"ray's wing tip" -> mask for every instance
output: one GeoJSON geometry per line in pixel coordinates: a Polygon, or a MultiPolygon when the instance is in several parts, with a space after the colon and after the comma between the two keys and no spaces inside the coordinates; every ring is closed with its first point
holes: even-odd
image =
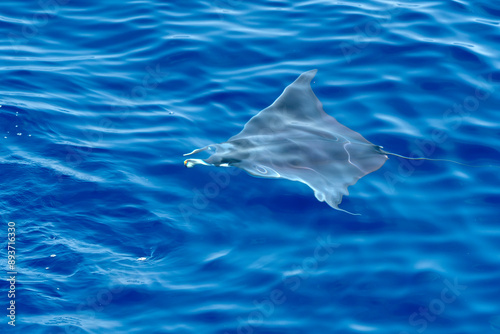
{"type": "Polygon", "coordinates": [[[310,84],[313,79],[315,76],[318,70],[317,69],[313,69],[302,73],[297,79],[294,83],[303,84],[310,84]]]}
{"type": "Polygon", "coordinates": [[[318,70],[319,69],[313,69],[308,71],[307,71],[302,74],[302,75],[310,77],[311,79],[317,74],[318,70]]]}
{"type": "Polygon", "coordinates": [[[309,71],[305,73],[308,73],[310,75],[311,79],[314,78],[318,71],[318,69],[311,69],[313,70],[309,70],[309,71]]]}

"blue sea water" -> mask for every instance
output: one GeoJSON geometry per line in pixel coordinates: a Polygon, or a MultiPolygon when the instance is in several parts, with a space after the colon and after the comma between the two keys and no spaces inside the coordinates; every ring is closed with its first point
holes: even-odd
{"type": "Polygon", "coordinates": [[[150,1],[7,0],[0,3],[0,157],[1,267],[0,316],[2,333],[213,333],[221,334],[294,333],[496,333],[500,331],[500,276],[499,173],[500,159],[500,4],[490,0],[381,1],[286,1],[282,0],[150,1]],[[352,186],[340,207],[362,215],[350,216],[316,200],[309,187],[294,181],[257,179],[237,170],[198,166],[186,170],[182,155],[204,145],[222,142],[239,131],[252,116],[272,103],[300,73],[315,68],[319,70],[312,86],[327,113],[372,142],[398,154],[456,161],[483,167],[472,167],[439,161],[409,161],[391,157],[383,167],[352,186]],[[15,222],[15,297],[9,297],[8,222],[15,222]],[[15,327],[8,324],[10,300],[15,300],[15,327]]]}

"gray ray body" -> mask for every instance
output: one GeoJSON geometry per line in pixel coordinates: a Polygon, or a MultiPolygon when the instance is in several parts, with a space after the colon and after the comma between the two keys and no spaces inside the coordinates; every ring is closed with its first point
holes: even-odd
{"type": "Polygon", "coordinates": [[[312,70],[302,74],[290,85],[285,90],[272,105],[266,108],[250,119],[241,132],[222,143],[210,145],[185,155],[189,155],[207,150],[214,152],[208,159],[187,159],[184,164],[189,167],[199,164],[221,167],[238,167],[257,177],[270,178],[283,178],[304,183],[314,190],[314,194],[319,201],[325,201],[334,209],[345,211],[338,207],[344,195],[348,195],[348,187],[355,184],[360,178],[379,169],[388,158],[385,152],[380,147],[369,142],[358,133],[344,126],[331,116],[325,113],[320,102],[312,90],[310,84],[318,70],[312,70]]]}

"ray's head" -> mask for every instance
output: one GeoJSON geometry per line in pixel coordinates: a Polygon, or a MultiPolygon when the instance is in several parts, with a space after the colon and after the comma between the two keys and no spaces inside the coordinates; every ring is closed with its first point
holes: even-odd
{"type": "Polygon", "coordinates": [[[204,159],[185,159],[184,164],[188,169],[198,164],[203,165],[221,167],[226,167],[233,166],[240,162],[243,157],[241,152],[237,148],[234,144],[226,142],[224,143],[211,145],[194,151],[184,155],[186,156],[198,153],[204,151],[209,151],[209,153],[213,153],[208,158],[204,159]]]}

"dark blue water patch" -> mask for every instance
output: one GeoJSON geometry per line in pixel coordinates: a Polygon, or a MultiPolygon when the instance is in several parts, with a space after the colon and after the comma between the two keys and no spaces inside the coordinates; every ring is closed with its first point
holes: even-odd
{"type": "Polygon", "coordinates": [[[477,7],[481,9],[488,14],[489,14],[495,18],[498,18],[500,15],[500,8],[494,4],[489,3],[487,4],[476,4],[477,7]]]}
{"type": "MultiPolygon", "coordinates": [[[[431,21],[432,23],[432,16],[427,13],[415,12],[403,12],[399,15],[398,15],[397,19],[402,22],[427,22],[431,21]]],[[[437,33],[439,34],[439,30],[438,29],[441,27],[437,27],[437,33]]]]}
{"type": "Polygon", "coordinates": [[[480,61],[478,57],[468,50],[462,47],[452,46],[451,45],[450,50],[451,56],[459,61],[475,63],[479,63],[480,61]]]}
{"type": "Polygon", "coordinates": [[[425,90],[433,91],[437,91],[445,89],[451,89],[455,88],[453,82],[449,82],[429,81],[425,81],[420,83],[420,87],[425,90]]]}

